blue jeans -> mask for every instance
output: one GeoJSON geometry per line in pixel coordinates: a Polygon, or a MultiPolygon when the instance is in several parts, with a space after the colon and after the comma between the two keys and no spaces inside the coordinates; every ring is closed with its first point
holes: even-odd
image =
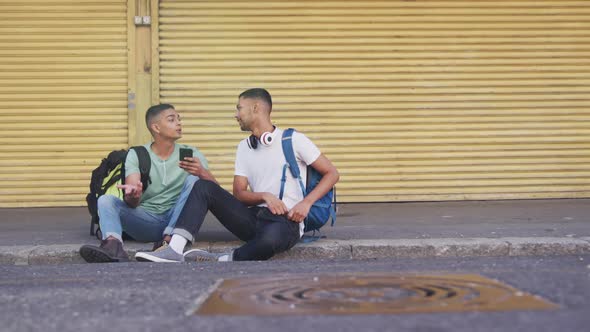
{"type": "Polygon", "coordinates": [[[110,195],[104,195],[98,198],[98,206],[99,222],[102,233],[103,240],[111,236],[116,238],[122,242],[122,236],[123,230],[135,240],[142,242],[155,242],[172,233],[181,211],[185,204],[194,184],[199,178],[190,174],[185,181],[177,201],[175,205],[163,214],[158,214],[152,213],[140,207],[134,208],[129,207],[125,202],[114,196],[110,195]]]}
{"type": "Polygon", "coordinates": [[[266,260],[278,253],[285,251],[293,247],[300,240],[299,224],[288,220],[285,215],[273,215],[267,207],[248,207],[218,185],[210,181],[202,180],[194,185],[180,216],[176,227],[173,232],[193,242],[200,229],[208,210],[232,233],[246,243],[233,251],[233,260],[239,261],[244,260],[266,260]]]}

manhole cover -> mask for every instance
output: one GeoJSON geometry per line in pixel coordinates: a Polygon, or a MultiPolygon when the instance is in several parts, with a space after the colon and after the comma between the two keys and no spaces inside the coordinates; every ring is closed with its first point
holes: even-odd
{"type": "Polygon", "coordinates": [[[207,315],[273,315],[296,314],[385,314],[408,313],[477,311],[526,310],[551,309],[557,306],[537,297],[524,293],[502,283],[476,275],[443,275],[439,276],[372,274],[336,275],[305,276],[297,275],[262,278],[245,278],[224,280],[216,285],[208,297],[197,301],[196,308],[192,313],[207,315]]]}

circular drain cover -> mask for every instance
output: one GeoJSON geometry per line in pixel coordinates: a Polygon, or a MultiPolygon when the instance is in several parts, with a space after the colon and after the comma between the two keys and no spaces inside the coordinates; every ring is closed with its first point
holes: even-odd
{"type": "Polygon", "coordinates": [[[297,275],[263,278],[245,278],[224,280],[203,302],[198,300],[196,314],[276,315],[287,314],[368,314],[401,313],[499,310],[548,309],[556,306],[539,298],[524,293],[502,283],[475,275],[452,275],[436,276],[375,274],[335,275],[297,275]]]}

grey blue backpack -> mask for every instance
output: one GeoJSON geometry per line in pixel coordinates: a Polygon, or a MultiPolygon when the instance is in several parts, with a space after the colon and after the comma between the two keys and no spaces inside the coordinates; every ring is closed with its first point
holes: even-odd
{"type": "MultiPolygon", "coordinates": [[[[307,180],[304,186],[296,160],[292,143],[293,128],[289,128],[283,132],[282,143],[283,152],[285,156],[287,163],[283,168],[279,198],[282,199],[284,191],[284,187],[286,182],[286,169],[289,168],[291,175],[297,179],[304,197],[308,195],[317,185],[323,176],[311,166],[307,166],[307,180]]],[[[305,227],[304,232],[317,231],[331,219],[331,225],[333,226],[336,220],[336,201],[335,186],[329,192],[315,202],[311,208],[305,221],[305,227]]]]}

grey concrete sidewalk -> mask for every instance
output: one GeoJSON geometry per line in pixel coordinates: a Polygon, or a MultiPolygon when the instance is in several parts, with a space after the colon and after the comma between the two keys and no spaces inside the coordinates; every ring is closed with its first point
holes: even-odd
{"type": "MultiPolygon", "coordinates": [[[[327,238],[307,244],[300,243],[290,251],[272,259],[415,257],[533,255],[590,254],[590,199],[564,199],[560,200],[525,200],[355,204],[339,204],[338,218],[335,227],[325,226],[322,232],[327,238]]],[[[81,244],[93,243],[98,241],[89,235],[89,216],[85,207],[57,208],[0,209],[0,264],[42,264],[83,262],[78,253],[81,244]]],[[[219,224],[213,216],[207,217],[195,247],[216,251],[223,251],[239,245],[239,241],[219,224]]],[[[129,241],[124,245],[131,255],[140,250],[149,250],[152,244],[129,241]]]]}

